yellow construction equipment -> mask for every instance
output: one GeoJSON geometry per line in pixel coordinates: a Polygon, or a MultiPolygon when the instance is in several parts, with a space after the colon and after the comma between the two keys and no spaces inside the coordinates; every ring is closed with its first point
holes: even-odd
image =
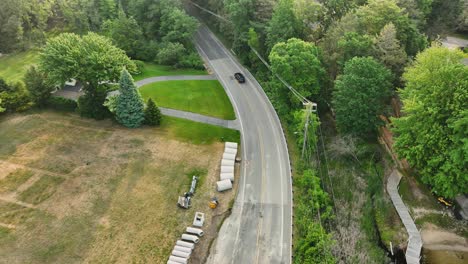
{"type": "Polygon", "coordinates": [[[440,197],[439,196],[438,201],[449,207],[451,207],[454,205],[442,197],[440,197]]]}
{"type": "Polygon", "coordinates": [[[219,203],[217,198],[215,197],[213,197],[209,203],[209,207],[212,209],[215,209],[217,207],[218,203],[219,203]]]}

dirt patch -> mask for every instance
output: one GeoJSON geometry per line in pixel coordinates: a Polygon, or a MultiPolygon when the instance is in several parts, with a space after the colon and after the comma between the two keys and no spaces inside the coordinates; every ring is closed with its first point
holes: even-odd
{"type": "Polygon", "coordinates": [[[215,184],[219,177],[219,170],[224,144],[219,142],[208,145],[194,145],[176,140],[164,131],[156,128],[126,129],[105,120],[101,127],[98,121],[84,120],[74,115],[43,112],[45,113],[30,115],[13,115],[1,121],[0,132],[0,177],[4,178],[8,173],[17,169],[30,169],[35,175],[20,185],[7,197],[0,197],[6,214],[0,214],[0,224],[16,226],[5,235],[0,232],[0,254],[6,263],[73,263],[77,262],[94,263],[165,263],[176,242],[184,232],[186,227],[191,226],[196,210],[205,213],[205,234],[193,255],[193,263],[202,263],[208,254],[208,249],[231,205],[235,190],[217,194],[215,184]],[[177,197],[189,190],[191,171],[203,171],[204,175],[193,199],[192,209],[184,210],[177,207],[177,197]],[[213,195],[219,198],[220,204],[216,210],[209,209],[208,202],[213,195]],[[41,184],[48,177],[62,179],[46,187],[41,184]],[[33,205],[20,200],[22,193],[30,194],[24,199],[38,204],[33,205]]]}
{"type": "Polygon", "coordinates": [[[439,246],[443,246],[458,247],[453,249],[451,250],[464,251],[468,251],[468,243],[467,238],[462,237],[457,235],[453,233],[442,229],[432,224],[425,224],[421,232],[424,247],[427,248],[438,249],[442,248],[439,246]]]}

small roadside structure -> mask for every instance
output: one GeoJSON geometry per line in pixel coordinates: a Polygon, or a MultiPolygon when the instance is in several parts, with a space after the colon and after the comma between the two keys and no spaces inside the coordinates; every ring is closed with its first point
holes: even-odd
{"type": "Polygon", "coordinates": [[[204,213],[198,212],[196,212],[193,223],[193,226],[200,227],[202,227],[204,223],[205,217],[204,213]]]}

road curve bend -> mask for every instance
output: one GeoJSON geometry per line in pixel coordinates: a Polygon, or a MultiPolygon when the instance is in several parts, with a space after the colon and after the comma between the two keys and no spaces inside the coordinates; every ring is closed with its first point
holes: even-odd
{"type": "Polygon", "coordinates": [[[212,69],[225,89],[234,106],[241,130],[242,161],[239,187],[231,216],[226,219],[221,228],[218,237],[211,250],[207,263],[216,264],[291,263],[292,217],[292,193],[291,170],[287,146],[280,122],[278,117],[262,88],[252,75],[239,63],[206,26],[202,25],[195,36],[195,42],[200,54],[212,69]],[[234,72],[243,72],[246,77],[246,84],[239,84],[233,77],[234,72]]]}

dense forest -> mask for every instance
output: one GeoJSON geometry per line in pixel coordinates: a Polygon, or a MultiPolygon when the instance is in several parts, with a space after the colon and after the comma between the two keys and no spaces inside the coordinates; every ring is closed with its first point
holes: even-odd
{"type": "Polygon", "coordinates": [[[158,1],[71,0],[21,1],[8,0],[0,2],[0,53],[11,53],[33,49],[41,49],[39,65],[30,68],[22,82],[8,83],[0,79],[0,99],[7,112],[22,111],[34,106],[44,106],[50,103],[59,108],[68,108],[75,103],[51,97],[49,93],[72,77],[84,85],[85,94],[78,102],[78,110],[82,116],[100,119],[111,116],[108,108],[103,105],[107,92],[117,87],[102,82],[116,82],[119,78],[121,69],[124,65],[130,73],[134,74],[140,71],[144,61],[181,68],[203,69],[203,64],[195,50],[192,40],[192,35],[197,29],[198,21],[185,13],[180,2],[168,0],[158,1]]]}
{"type": "Polygon", "coordinates": [[[96,77],[94,69],[102,69],[103,59],[84,63],[80,54],[106,50],[104,60],[120,69],[125,66],[130,73],[137,72],[141,61],[151,61],[175,67],[199,68],[203,66],[191,40],[200,22],[187,14],[183,7],[190,9],[190,14],[197,15],[229,45],[241,60],[258,78],[274,106],[288,133],[288,138],[298,153],[305,152],[305,157],[291,153],[294,162],[295,214],[294,263],[383,263],[388,261],[382,249],[377,246],[379,239],[376,227],[386,202],[383,197],[382,158],[377,142],[379,128],[385,124],[383,116],[389,117],[395,141],[395,149],[400,158],[406,159],[419,177],[435,194],[450,198],[468,191],[468,68],[461,63],[466,53],[441,47],[439,41],[449,33],[467,34],[468,30],[468,0],[416,0],[192,0],[199,5],[225,18],[221,19],[190,5],[190,1],[158,0],[1,0],[0,5],[0,52],[4,54],[44,47],[38,68],[32,67],[25,76],[24,83],[7,83],[0,79],[0,111],[13,112],[47,104],[52,88],[72,76],[85,82],[86,95],[78,102],[81,115],[100,119],[110,115],[103,105],[107,91],[112,88],[101,82],[119,79],[120,70],[111,71],[96,77]],[[307,99],[318,104],[318,112],[309,117],[312,125],[305,140],[301,132],[307,115],[302,103],[276,76],[280,76],[307,99]],[[392,98],[401,103],[402,117],[393,116],[390,104],[392,98]],[[64,61],[83,66],[81,71],[57,66],[64,61]],[[266,67],[257,55],[266,59],[271,67],[266,67]]]}
{"type": "Polygon", "coordinates": [[[249,67],[261,83],[290,134],[289,141],[296,141],[298,153],[308,144],[307,153],[312,153],[312,157],[293,157],[295,172],[295,222],[294,263],[383,263],[388,261],[378,244],[384,231],[377,229],[385,219],[391,205],[383,196],[383,174],[385,162],[377,142],[380,127],[390,118],[395,141],[395,149],[400,158],[406,159],[420,179],[437,195],[451,198],[468,190],[467,138],[468,69],[462,64],[463,52],[440,47],[439,40],[450,33],[467,31],[467,1],[415,0],[356,0],[352,1],[330,0],[311,1],[303,0],[194,0],[197,4],[225,18],[221,19],[203,10],[197,10],[204,21],[228,43],[241,61],[249,67]],[[278,79],[277,74],[302,95],[318,105],[318,116],[311,118],[312,130],[307,144],[303,144],[302,130],[306,113],[301,101],[278,79]],[[394,119],[390,102],[392,98],[401,104],[403,117],[394,119]],[[255,52],[270,63],[270,68],[265,67],[255,52]],[[312,201],[306,197],[318,197],[312,201]]]}

